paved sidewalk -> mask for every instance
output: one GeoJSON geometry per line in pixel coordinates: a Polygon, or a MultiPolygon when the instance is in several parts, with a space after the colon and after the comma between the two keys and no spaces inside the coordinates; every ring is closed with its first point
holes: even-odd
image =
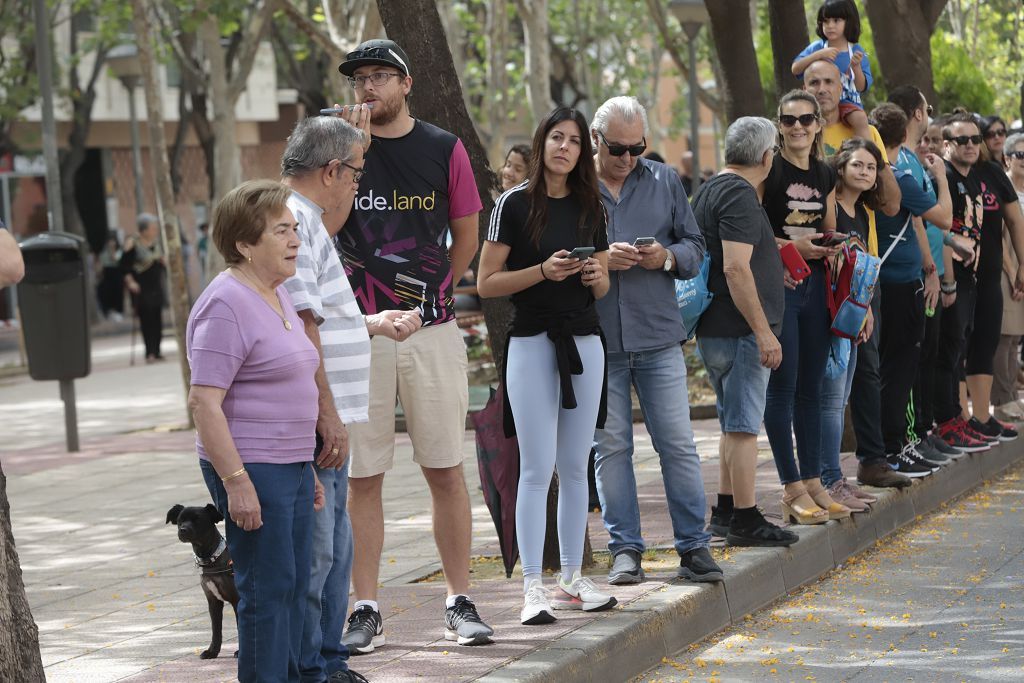
{"type": "MultiPolygon", "coordinates": [[[[0,381],[0,419],[16,440],[6,442],[1,457],[7,477],[13,524],[29,596],[39,630],[48,681],[140,681],[201,682],[234,680],[234,627],[227,618],[222,658],[202,663],[197,655],[209,643],[209,618],[189,547],[178,542],[173,528],[164,524],[166,512],[173,504],[201,504],[208,501],[189,432],[137,428],[149,418],[149,425],[181,422],[181,390],[174,363],[126,368],[113,350],[111,364],[83,382],[79,394],[89,426],[83,430],[83,452],[72,457],[63,451],[59,401],[46,396],[53,386],[21,380],[0,381]]],[[[701,587],[675,580],[672,567],[650,572],[644,585],[615,589],[622,607],[597,615],[561,613],[558,623],[541,627],[524,627],[517,623],[522,591],[520,579],[475,578],[472,591],[484,616],[497,629],[494,646],[462,648],[442,640],[443,584],[414,582],[439,569],[431,533],[430,500],[422,478],[410,461],[411,445],[400,437],[395,470],[385,480],[386,537],[381,572],[381,600],[389,644],[370,655],[353,658],[350,664],[373,681],[575,680],[618,681],[647,669],[665,655],[722,627],[821,574],[928,509],[974,485],[1024,455],[1024,440],[967,459],[901,494],[888,495],[870,515],[800,531],[802,540],[790,550],[726,550],[722,560],[727,584],[701,587]]],[[[642,425],[637,426],[636,470],[645,536],[650,546],[671,548],[671,532],[655,453],[642,425]]],[[[498,553],[495,531],[479,491],[473,434],[467,431],[463,447],[474,516],[473,554],[492,557],[498,553]]],[[[715,491],[718,475],[718,430],[716,421],[697,421],[695,427],[707,492],[715,491]]],[[[758,471],[761,507],[777,515],[780,492],[767,444],[763,442],[758,471]]],[[[607,539],[598,515],[591,514],[590,531],[594,549],[604,549],[607,539]]],[[[604,568],[594,570],[603,585],[604,568]]]]}

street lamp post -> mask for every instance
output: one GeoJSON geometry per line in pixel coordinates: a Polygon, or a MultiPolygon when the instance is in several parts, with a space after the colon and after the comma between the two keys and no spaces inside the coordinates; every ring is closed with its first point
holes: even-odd
{"type": "Polygon", "coordinates": [[[699,113],[697,94],[697,73],[696,40],[703,24],[710,20],[703,0],[670,0],[669,8],[681,25],[688,41],[689,81],[689,96],[691,127],[692,179],[692,194],[696,193],[701,183],[701,174],[702,168],[700,164],[699,113]]]}
{"type": "Polygon", "coordinates": [[[134,188],[136,207],[136,215],[144,211],[142,180],[141,150],[136,107],[134,93],[140,82],[142,73],[138,55],[138,50],[135,45],[125,44],[114,47],[109,53],[107,59],[108,64],[112,71],[128,92],[128,100],[130,116],[130,129],[134,174],[134,188]]]}

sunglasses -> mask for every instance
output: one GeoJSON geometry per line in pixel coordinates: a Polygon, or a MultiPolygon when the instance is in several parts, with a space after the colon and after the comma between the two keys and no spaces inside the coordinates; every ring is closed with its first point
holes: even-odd
{"type": "Polygon", "coordinates": [[[1024,160],[1024,151],[1011,151],[1006,153],[1006,155],[1012,158],[1019,160],[1024,160]]]}
{"type": "Polygon", "coordinates": [[[602,133],[598,133],[602,142],[607,148],[610,155],[616,157],[622,156],[628,152],[631,156],[636,157],[642,155],[646,148],[646,141],[644,137],[640,144],[633,145],[615,144],[610,144],[606,139],[602,133]]]}
{"type": "Polygon", "coordinates": [[[1006,137],[1006,130],[1002,129],[988,130],[984,135],[985,138],[988,139],[996,137],[1006,137]]]}
{"type": "Polygon", "coordinates": [[[967,145],[969,142],[975,145],[980,145],[984,138],[980,135],[973,135],[969,136],[965,135],[950,137],[943,138],[947,141],[952,142],[959,146],[967,145]]]}
{"type": "Polygon", "coordinates": [[[789,128],[794,127],[798,121],[802,127],[807,128],[817,121],[816,115],[811,113],[798,116],[789,114],[783,114],[779,116],[779,123],[784,127],[789,128]]]}

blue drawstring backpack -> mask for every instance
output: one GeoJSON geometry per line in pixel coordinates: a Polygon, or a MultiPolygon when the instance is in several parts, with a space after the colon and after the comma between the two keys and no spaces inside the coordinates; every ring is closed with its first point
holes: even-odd
{"type": "Polygon", "coordinates": [[[708,288],[708,282],[711,259],[710,252],[705,252],[705,256],[697,276],[687,280],[675,280],[676,297],[687,340],[692,339],[694,335],[701,316],[711,303],[713,295],[708,288]]]}

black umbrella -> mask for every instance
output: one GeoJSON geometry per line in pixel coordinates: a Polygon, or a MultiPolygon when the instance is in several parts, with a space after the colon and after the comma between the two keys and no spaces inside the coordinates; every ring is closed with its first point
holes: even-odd
{"type": "Polygon", "coordinates": [[[496,528],[507,578],[511,575],[519,556],[516,535],[515,510],[519,475],[519,452],[517,438],[506,437],[503,422],[504,418],[503,391],[492,388],[490,398],[484,408],[471,416],[476,432],[477,458],[480,478],[485,500],[496,528]]]}

